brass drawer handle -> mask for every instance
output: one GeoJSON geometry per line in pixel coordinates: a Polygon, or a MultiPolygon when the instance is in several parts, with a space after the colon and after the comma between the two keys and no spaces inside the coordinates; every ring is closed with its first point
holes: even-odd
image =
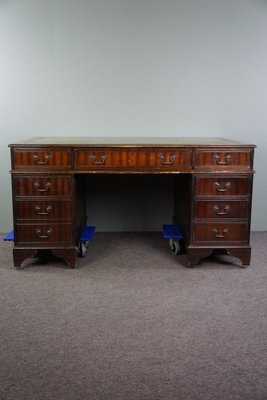
{"type": "Polygon", "coordinates": [[[219,230],[215,228],[213,229],[212,230],[213,235],[217,238],[224,238],[226,237],[228,233],[228,229],[219,230]]]}
{"type": "Polygon", "coordinates": [[[159,158],[161,161],[161,165],[171,165],[173,164],[175,159],[176,159],[176,155],[170,155],[169,157],[169,161],[165,161],[166,159],[166,158],[162,153],[162,156],[161,154],[159,158]]]}
{"type": "Polygon", "coordinates": [[[92,162],[92,164],[97,165],[101,165],[105,164],[105,162],[107,158],[107,156],[106,155],[102,155],[101,157],[101,161],[97,160],[97,157],[94,155],[90,155],[89,157],[91,158],[92,162]]]}
{"type": "Polygon", "coordinates": [[[34,207],[35,212],[36,211],[38,215],[45,216],[49,214],[49,212],[50,214],[52,210],[52,206],[48,206],[46,207],[46,211],[42,211],[40,205],[39,207],[38,205],[34,207]]]}
{"type": "Polygon", "coordinates": [[[214,155],[214,159],[217,165],[228,165],[231,160],[231,154],[228,154],[222,153],[220,154],[216,154],[214,155]]]}
{"type": "Polygon", "coordinates": [[[230,206],[228,205],[225,206],[223,210],[219,210],[221,209],[216,205],[212,207],[214,208],[213,209],[216,215],[218,215],[222,216],[227,214],[227,212],[228,214],[230,210],[230,206]]]}
{"type": "Polygon", "coordinates": [[[33,157],[35,164],[40,165],[47,165],[49,163],[50,159],[50,155],[46,154],[48,155],[45,155],[43,160],[41,160],[39,156],[35,154],[34,153],[33,157]]]}
{"type": "Polygon", "coordinates": [[[52,229],[50,227],[46,232],[46,234],[42,234],[40,229],[36,229],[36,233],[38,237],[38,238],[42,239],[46,239],[50,237],[52,233],[52,229]]]}
{"type": "Polygon", "coordinates": [[[231,188],[231,184],[232,183],[228,182],[223,185],[222,186],[219,182],[215,182],[214,185],[215,189],[219,192],[225,192],[231,188]]]}
{"type": "Polygon", "coordinates": [[[40,183],[38,182],[34,182],[34,188],[39,192],[47,192],[51,187],[51,182],[47,182],[42,189],[41,187],[40,189],[40,183]]]}

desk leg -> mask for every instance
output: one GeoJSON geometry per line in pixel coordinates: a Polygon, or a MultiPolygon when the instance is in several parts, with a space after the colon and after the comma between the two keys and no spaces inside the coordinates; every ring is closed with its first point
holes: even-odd
{"type": "Polygon", "coordinates": [[[213,249],[209,248],[192,248],[188,247],[187,252],[187,267],[192,267],[197,264],[201,260],[199,259],[205,258],[211,255],[213,251],[213,249]]]}
{"type": "Polygon", "coordinates": [[[51,249],[52,253],[57,257],[64,259],[67,264],[72,268],[76,268],[77,266],[77,249],[75,248],[71,248],[69,249],[51,249]]]}
{"type": "MultiPolygon", "coordinates": [[[[14,267],[16,268],[20,268],[23,261],[24,261],[29,258],[32,258],[37,257],[43,255],[44,250],[45,251],[50,251],[48,250],[43,249],[23,248],[13,248],[13,259],[14,267]]],[[[77,266],[77,251],[76,246],[75,248],[63,249],[50,249],[51,252],[57,257],[61,258],[72,268],[76,268],[77,266]]]]}
{"type": "Polygon", "coordinates": [[[241,262],[241,266],[245,266],[250,265],[251,255],[251,248],[249,247],[244,247],[216,248],[192,248],[188,247],[187,252],[187,265],[188,267],[192,267],[197,264],[203,258],[209,257],[213,252],[218,252],[216,253],[224,255],[226,254],[230,256],[238,258],[241,262]]]}
{"type": "Polygon", "coordinates": [[[20,268],[23,261],[29,258],[33,258],[37,255],[38,251],[38,249],[30,249],[24,248],[26,249],[21,249],[13,248],[13,259],[14,267],[16,268],[20,268]]]}
{"type": "Polygon", "coordinates": [[[251,257],[251,248],[249,247],[245,247],[247,248],[227,248],[225,253],[231,256],[236,257],[241,261],[242,265],[242,266],[246,266],[250,265],[251,257]]]}

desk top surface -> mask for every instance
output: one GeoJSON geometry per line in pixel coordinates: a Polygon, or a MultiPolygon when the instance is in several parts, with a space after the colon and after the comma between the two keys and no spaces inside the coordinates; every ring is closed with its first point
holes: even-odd
{"type": "Polygon", "coordinates": [[[88,136],[78,137],[58,137],[53,136],[49,137],[36,137],[24,140],[16,144],[12,144],[9,146],[23,146],[27,145],[34,146],[50,145],[73,146],[120,146],[124,147],[131,146],[141,147],[148,146],[176,146],[183,147],[188,146],[192,147],[197,146],[244,146],[255,147],[255,145],[243,143],[225,138],[209,137],[111,137],[92,137],[88,136]]]}

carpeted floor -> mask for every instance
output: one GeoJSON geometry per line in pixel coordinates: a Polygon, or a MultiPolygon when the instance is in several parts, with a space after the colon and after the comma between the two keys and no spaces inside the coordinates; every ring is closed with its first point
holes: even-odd
{"type": "Polygon", "coordinates": [[[79,259],[79,269],[72,270],[61,261],[55,259],[43,265],[32,259],[22,270],[15,270],[12,266],[12,243],[0,241],[0,394],[1,400],[156,400],[267,400],[267,264],[267,232],[253,232],[251,240],[253,250],[251,267],[241,269],[238,262],[231,264],[228,257],[205,260],[193,269],[184,268],[185,256],[175,256],[171,253],[167,242],[156,233],[97,233],[85,259],[79,259]]]}

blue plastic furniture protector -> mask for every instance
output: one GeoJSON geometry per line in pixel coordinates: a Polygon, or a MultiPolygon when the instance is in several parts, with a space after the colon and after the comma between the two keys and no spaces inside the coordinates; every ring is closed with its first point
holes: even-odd
{"type": "Polygon", "coordinates": [[[14,241],[14,232],[13,230],[9,232],[3,239],[5,241],[14,241]]]}
{"type": "Polygon", "coordinates": [[[178,228],[177,225],[173,224],[163,224],[163,237],[166,239],[179,239],[183,238],[183,236],[181,232],[178,228]]]}
{"type": "Polygon", "coordinates": [[[95,232],[96,227],[94,226],[87,226],[85,227],[84,227],[81,234],[80,239],[81,242],[91,241],[95,232]]]}

